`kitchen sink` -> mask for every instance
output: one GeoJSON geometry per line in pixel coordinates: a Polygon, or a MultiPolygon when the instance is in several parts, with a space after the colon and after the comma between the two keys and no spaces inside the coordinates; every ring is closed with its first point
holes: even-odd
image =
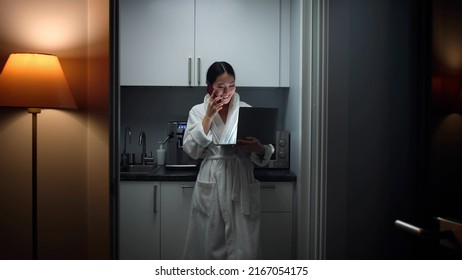
{"type": "Polygon", "coordinates": [[[127,165],[129,166],[121,167],[121,172],[138,173],[149,173],[153,172],[159,168],[161,166],[153,165],[127,165]]]}

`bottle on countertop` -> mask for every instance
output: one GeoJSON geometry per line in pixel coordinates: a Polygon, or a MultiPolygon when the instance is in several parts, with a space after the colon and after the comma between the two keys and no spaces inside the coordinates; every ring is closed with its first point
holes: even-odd
{"type": "Polygon", "coordinates": [[[165,165],[165,161],[166,151],[163,147],[163,143],[162,142],[158,142],[160,143],[160,147],[159,148],[156,152],[157,152],[157,164],[160,165],[165,165]]]}

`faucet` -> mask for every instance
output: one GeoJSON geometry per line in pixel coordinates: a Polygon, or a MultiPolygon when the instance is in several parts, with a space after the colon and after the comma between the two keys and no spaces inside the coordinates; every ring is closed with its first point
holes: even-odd
{"type": "Polygon", "coordinates": [[[126,149],[127,135],[128,133],[129,139],[129,143],[131,143],[131,132],[130,127],[127,126],[125,129],[124,136],[124,146],[122,154],[122,159],[121,157],[122,162],[122,166],[127,166],[129,163],[129,154],[128,156],[126,149]]]}
{"type": "Polygon", "coordinates": [[[142,132],[141,130],[138,145],[142,147],[141,156],[141,164],[143,165],[150,164],[154,164],[154,159],[152,156],[152,152],[151,150],[151,154],[148,158],[148,156],[146,153],[146,135],[143,130],[142,132]]]}
{"type": "Polygon", "coordinates": [[[139,137],[139,146],[142,146],[141,160],[141,164],[144,165],[149,164],[153,164],[154,160],[154,159],[152,156],[152,151],[150,157],[147,156],[146,151],[146,136],[144,131],[141,131],[139,137]]]}

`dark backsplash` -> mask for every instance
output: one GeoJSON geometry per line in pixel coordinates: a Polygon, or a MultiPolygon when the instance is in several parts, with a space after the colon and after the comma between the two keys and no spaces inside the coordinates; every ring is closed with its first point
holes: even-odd
{"type": "MultiPolygon", "coordinates": [[[[170,120],[187,120],[189,111],[196,104],[202,103],[206,92],[205,87],[121,87],[121,101],[120,152],[123,148],[124,134],[125,127],[129,126],[132,132],[131,144],[127,141],[127,152],[136,154],[138,159],[141,149],[138,145],[139,133],[143,130],[146,135],[147,147],[146,149],[148,154],[152,151],[154,155],[159,146],[158,142],[164,140],[167,135],[167,122],[170,120]]],[[[283,129],[285,110],[285,102],[288,89],[282,88],[241,88],[237,87],[237,91],[241,97],[241,100],[255,107],[275,107],[279,108],[278,129],[283,129]]]]}

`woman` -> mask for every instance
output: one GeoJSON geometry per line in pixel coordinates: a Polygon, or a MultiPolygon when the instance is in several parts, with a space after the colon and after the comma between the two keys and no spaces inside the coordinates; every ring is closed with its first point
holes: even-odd
{"type": "Polygon", "coordinates": [[[239,139],[236,146],[219,146],[214,144],[223,143],[233,143],[236,138],[239,107],[251,107],[240,100],[239,94],[235,92],[236,88],[234,71],[231,65],[225,62],[216,62],[208,68],[207,77],[208,94],[204,97],[204,102],[193,107],[190,111],[183,144],[184,151],[194,159],[203,158],[193,193],[189,224],[186,239],[184,254],[184,259],[257,259],[259,254],[260,210],[260,189],[259,182],[254,179],[253,171],[254,163],[260,166],[267,164],[274,150],[273,145],[263,145],[254,137],[239,139]]]}

